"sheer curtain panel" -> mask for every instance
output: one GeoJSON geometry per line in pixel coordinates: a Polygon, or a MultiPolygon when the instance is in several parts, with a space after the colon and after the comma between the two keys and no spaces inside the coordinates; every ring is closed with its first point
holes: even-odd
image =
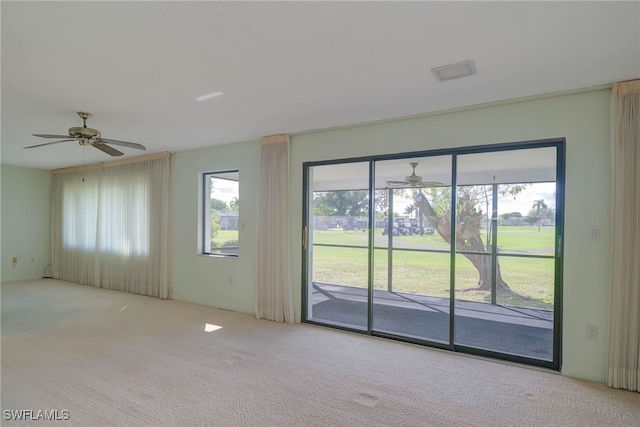
{"type": "Polygon", "coordinates": [[[53,171],[52,180],[51,213],[53,277],[94,286],[163,298],[171,298],[170,269],[170,157],[168,153],[156,154],[80,168],[72,168],[53,171]]]}
{"type": "Polygon", "coordinates": [[[613,181],[612,200],[612,258],[610,318],[607,384],[612,387],[640,391],[640,185],[640,80],[614,84],[612,95],[612,112],[611,116],[612,138],[611,148],[613,181]]]}
{"type": "Polygon", "coordinates": [[[275,321],[293,323],[294,318],[289,261],[289,135],[276,135],[263,138],[262,143],[261,159],[258,231],[258,258],[256,308],[256,317],[275,321]]]}

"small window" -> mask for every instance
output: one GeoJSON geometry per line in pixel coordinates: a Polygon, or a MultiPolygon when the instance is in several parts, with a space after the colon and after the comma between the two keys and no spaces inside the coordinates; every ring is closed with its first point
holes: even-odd
{"type": "Polygon", "coordinates": [[[239,231],[240,225],[239,218],[239,171],[229,171],[204,173],[203,198],[203,246],[202,250],[203,254],[237,257],[239,253],[239,231]]]}

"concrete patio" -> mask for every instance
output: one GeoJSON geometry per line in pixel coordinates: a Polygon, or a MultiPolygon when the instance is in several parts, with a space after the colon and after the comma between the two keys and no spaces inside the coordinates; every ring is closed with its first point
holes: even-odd
{"type": "MultiPolygon", "coordinates": [[[[455,305],[455,344],[548,361],[552,361],[553,349],[553,311],[533,308],[506,306],[474,301],[456,300],[455,305]]],[[[423,341],[430,341],[445,344],[449,344],[449,326],[450,300],[447,298],[374,290],[373,321],[373,329],[378,332],[382,332],[423,341]]],[[[367,290],[362,288],[314,282],[309,320],[357,329],[367,330],[367,290]]]]}

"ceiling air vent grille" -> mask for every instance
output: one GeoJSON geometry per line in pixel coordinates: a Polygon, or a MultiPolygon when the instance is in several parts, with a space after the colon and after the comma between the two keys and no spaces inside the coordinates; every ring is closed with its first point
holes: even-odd
{"type": "Polygon", "coordinates": [[[439,67],[431,69],[431,70],[435,77],[439,81],[444,81],[476,74],[475,65],[474,67],[473,61],[469,60],[458,63],[439,67]]]}

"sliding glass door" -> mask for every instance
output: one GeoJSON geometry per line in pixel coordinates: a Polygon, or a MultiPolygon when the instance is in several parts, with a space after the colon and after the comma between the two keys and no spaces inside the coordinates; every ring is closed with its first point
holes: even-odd
{"type": "Polygon", "coordinates": [[[450,203],[451,155],[374,161],[375,176],[376,220],[374,231],[374,262],[375,270],[373,300],[373,330],[383,333],[406,336],[412,339],[435,342],[445,345],[449,343],[450,285],[450,245],[436,230],[440,225],[424,215],[426,206],[434,210],[448,209],[450,203]]]}
{"type": "Polygon", "coordinates": [[[553,349],[556,237],[556,147],[526,149],[466,154],[457,156],[456,180],[457,186],[457,202],[455,268],[455,344],[480,350],[549,361],[553,361],[553,349]],[[522,165],[517,168],[504,165],[522,165]]]}
{"type": "Polygon", "coordinates": [[[367,330],[368,319],[369,247],[368,219],[369,215],[369,195],[368,186],[369,166],[368,162],[321,165],[308,168],[308,187],[309,191],[308,210],[307,241],[309,268],[307,295],[309,303],[307,313],[308,319],[333,325],[363,330],[367,330]]]}
{"type": "Polygon", "coordinates": [[[303,320],[452,350],[484,355],[559,369],[562,266],[561,232],[562,228],[564,140],[498,145],[305,164],[305,211],[303,283],[303,320]]]}

